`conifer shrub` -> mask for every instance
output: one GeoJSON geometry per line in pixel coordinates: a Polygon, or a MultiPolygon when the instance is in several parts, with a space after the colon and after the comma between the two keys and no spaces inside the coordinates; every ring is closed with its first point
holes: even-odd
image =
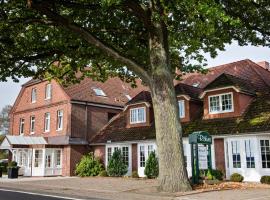
{"type": "Polygon", "coordinates": [[[144,172],[148,179],[149,178],[157,178],[159,173],[158,161],[155,151],[154,151],[150,153],[148,159],[147,159],[145,168],[144,172]]]}
{"type": "Polygon", "coordinates": [[[118,177],[120,177],[124,175],[128,172],[128,166],[124,163],[122,154],[120,149],[116,149],[112,155],[111,159],[109,161],[107,168],[107,172],[109,176],[118,177]]]}
{"type": "Polygon", "coordinates": [[[233,173],[230,177],[230,181],[235,182],[242,182],[244,179],[245,178],[241,175],[237,173],[233,173]]]}
{"type": "Polygon", "coordinates": [[[270,176],[262,176],[260,180],[261,183],[266,184],[270,184],[270,176]]]}
{"type": "Polygon", "coordinates": [[[99,159],[94,157],[93,153],[91,153],[86,155],[85,155],[82,157],[80,162],[76,165],[76,169],[75,171],[76,175],[81,176],[79,177],[95,176],[99,175],[100,172],[104,170],[103,166],[100,161],[99,159]]]}

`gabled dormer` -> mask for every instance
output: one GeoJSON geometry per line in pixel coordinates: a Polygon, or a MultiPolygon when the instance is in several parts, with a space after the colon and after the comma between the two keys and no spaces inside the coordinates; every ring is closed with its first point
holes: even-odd
{"type": "Polygon", "coordinates": [[[205,87],[203,91],[200,96],[204,103],[204,119],[217,118],[236,117],[241,116],[248,106],[253,99],[256,94],[256,91],[253,86],[248,80],[241,78],[225,73],[223,73],[205,87]]]}
{"type": "Polygon", "coordinates": [[[195,87],[181,83],[180,83],[175,86],[175,90],[178,103],[179,113],[179,118],[181,122],[188,122],[196,118],[200,115],[202,108],[202,102],[199,98],[199,94],[201,93],[201,89],[197,87],[195,87]]]}
{"type": "Polygon", "coordinates": [[[126,124],[127,128],[134,127],[150,126],[153,120],[153,111],[152,106],[151,95],[149,91],[142,91],[131,100],[128,102],[124,110],[126,118],[126,124]]]}

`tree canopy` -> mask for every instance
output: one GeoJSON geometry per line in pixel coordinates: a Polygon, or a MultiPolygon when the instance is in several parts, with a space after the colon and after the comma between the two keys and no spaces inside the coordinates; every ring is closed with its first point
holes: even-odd
{"type": "Polygon", "coordinates": [[[237,40],[241,46],[249,43],[256,45],[269,45],[270,20],[269,1],[265,0],[245,0],[241,1],[235,0],[208,0],[154,1],[158,6],[152,5],[152,1],[142,0],[94,0],[90,1],[82,0],[75,1],[67,0],[6,0],[2,0],[0,11],[0,48],[1,52],[0,63],[0,80],[5,81],[7,77],[12,77],[16,81],[18,77],[38,75],[43,76],[65,77],[66,81],[77,81],[73,74],[79,70],[85,72],[84,75],[100,80],[105,80],[110,75],[118,75],[131,81],[134,74],[144,78],[147,72],[151,71],[149,56],[149,33],[153,26],[153,21],[161,21],[165,24],[168,34],[168,45],[172,73],[178,68],[183,71],[197,70],[206,63],[203,54],[208,51],[213,57],[217,54],[217,50],[224,50],[224,44],[237,40]],[[52,67],[53,61],[61,61],[61,67],[52,67]],[[85,66],[91,66],[92,70],[85,71],[85,66]],[[132,75],[126,68],[134,73],[132,75]]]}

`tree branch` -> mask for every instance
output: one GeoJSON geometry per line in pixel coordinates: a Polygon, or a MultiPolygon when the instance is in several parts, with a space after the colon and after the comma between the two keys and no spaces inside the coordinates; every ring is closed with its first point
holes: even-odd
{"type": "Polygon", "coordinates": [[[44,14],[59,25],[64,27],[70,31],[80,36],[86,41],[90,44],[93,45],[114,59],[124,64],[127,68],[135,73],[142,78],[145,82],[149,82],[150,78],[148,74],[143,68],[143,66],[141,66],[131,59],[126,57],[116,50],[110,47],[103,42],[99,39],[92,35],[89,31],[75,23],[70,21],[64,17],[52,11],[48,6],[48,4],[44,5],[40,4],[33,4],[30,6],[43,14],[44,14]]]}

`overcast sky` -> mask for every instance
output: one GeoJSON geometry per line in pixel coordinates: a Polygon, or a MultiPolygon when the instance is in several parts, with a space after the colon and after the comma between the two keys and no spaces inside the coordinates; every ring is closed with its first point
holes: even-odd
{"type": "MultiPolygon", "coordinates": [[[[256,62],[262,61],[266,61],[270,62],[270,48],[246,46],[247,47],[240,47],[235,44],[231,44],[233,45],[226,46],[226,51],[220,52],[219,52],[218,56],[214,59],[207,57],[208,59],[208,66],[215,66],[240,60],[245,59],[249,59],[256,62]]],[[[7,82],[0,82],[0,108],[1,110],[3,106],[10,104],[12,106],[20,90],[22,84],[26,82],[29,79],[22,78],[19,83],[15,83],[10,80],[7,82]]]]}

